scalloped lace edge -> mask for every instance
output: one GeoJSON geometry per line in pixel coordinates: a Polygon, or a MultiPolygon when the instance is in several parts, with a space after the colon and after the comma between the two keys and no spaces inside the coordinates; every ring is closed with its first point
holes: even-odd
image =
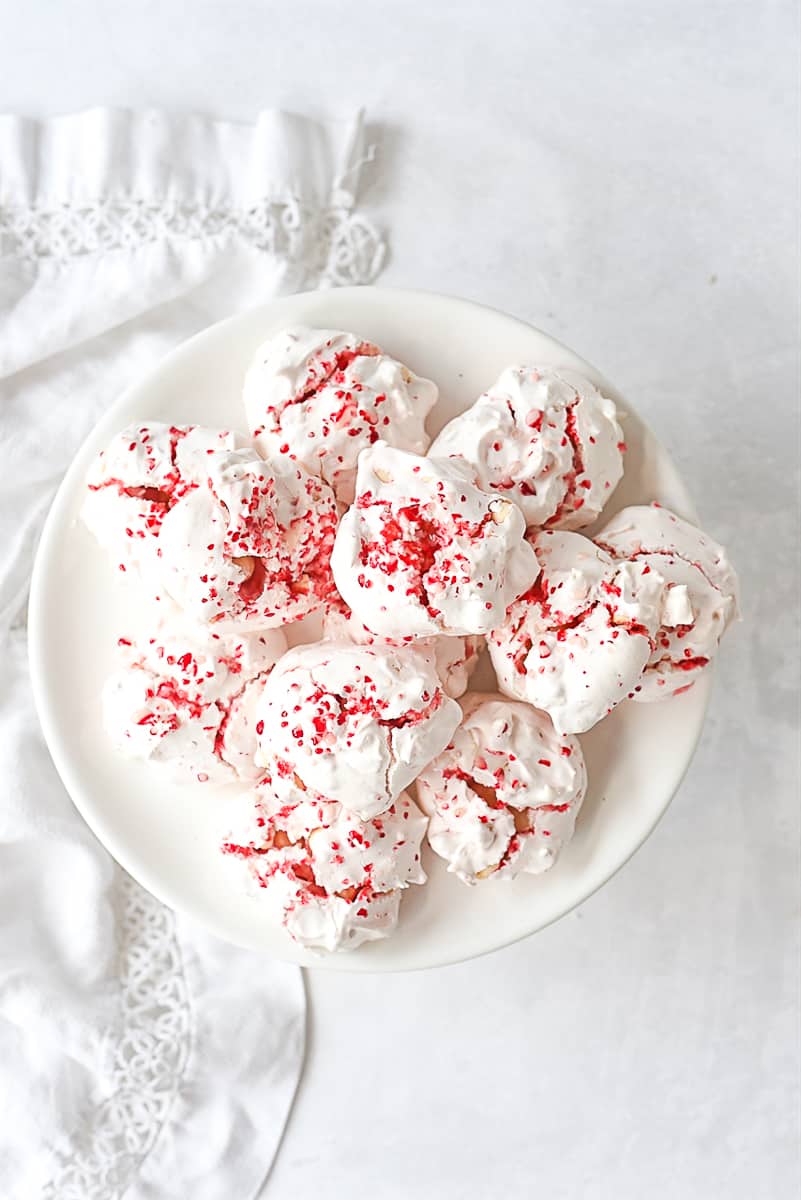
{"type": "Polygon", "coordinates": [[[207,239],[230,235],[240,238],[259,251],[278,256],[324,287],[371,283],[381,270],[385,256],[385,241],[368,219],[344,205],[330,205],[321,209],[304,204],[295,196],[285,196],[278,200],[265,200],[245,211],[192,204],[162,205],[137,200],[103,202],[77,207],[67,204],[55,207],[0,207],[0,252],[32,264],[44,259],[67,261],[77,256],[134,247],[163,238],[207,239]]]}
{"type": "Polygon", "coordinates": [[[123,876],[118,894],[121,941],[119,968],[121,1015],[119,1038],[111,1049],[113,1092],[89,1114],[90,1136],[83,1138],[84,1145],[57,1156],[55,1170],[42,1192],[42,1200],[114,1200],[122,1195],[143,1163],[164,1126],[180,1086],[192,1044],[192,1013],[173,913],[127,876],[123,876]]]}

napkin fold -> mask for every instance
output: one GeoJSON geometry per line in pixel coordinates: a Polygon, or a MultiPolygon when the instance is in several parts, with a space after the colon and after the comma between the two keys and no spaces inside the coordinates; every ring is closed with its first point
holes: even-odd
{"type": "Polygon", "coordinates": [[[221,943],[148,895],[114,863],[78,816],[55,772],[38,728],[27,675],[24,615],[33,556],[41,525],[59,479],[85,434],[121,391],[177,343],[217,320],[284,292],[322,285],[371,282],[382,266],[384,242],[356,207],[360,169],[368,157],[360,114],[331,122],[266,111],[250,126],[196,117],[97,109],[44,122],[0,115],[0,640],[4,663],[0,708],[0,769],[4,784],[0,813],[0,1194],[7,1200],[181,1200],[247,1199],[258,1192],[276,1151],[301,1069],[304,1037],[304,995],[299,969],[221,943]]]}

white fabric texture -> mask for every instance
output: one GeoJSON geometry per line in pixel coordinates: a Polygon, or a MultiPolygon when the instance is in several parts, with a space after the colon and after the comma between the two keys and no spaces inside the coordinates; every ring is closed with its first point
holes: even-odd
{"type": "Polygon", "coordinates": [[[195,118],[94,110],[44,123],[0,116],[0,397],[2,401],[0,471],[0,634],[4,663],[0,711],[0,767],[4,784],[0,815],[0,1195],[6,1200],[218,1200],[221,1195],[247,1200],[261,1187],[279,1142],[302,1064],[305,1013],[300,971],[218,942],[154,900],[117,867],[78,816],[56,775],[39,732],[27,677],[24,613],[35,542],[55,487],[79,442],[116,396],[171,347],[210,323],[287,290],[341,282],[370,282],[381,265],[383,241],[354,209],[360,168],[366,157],[360,116],[324,123],[268,111],[252,126],[195,118]]]}

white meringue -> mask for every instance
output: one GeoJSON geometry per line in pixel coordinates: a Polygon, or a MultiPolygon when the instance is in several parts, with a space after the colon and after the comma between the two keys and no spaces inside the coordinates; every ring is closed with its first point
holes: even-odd
{"type": "Polygon", "coordinates": [[[422,771],[417,781],[418,800],[429,817],[428,839],[433,851],[448,863],[448,870],[470,885],[487,878],[513,878],[521,872],[537,874],[550,868],[573,833],[577,814],[586,793],[587,777],[581,746],[575,737],[558,735],[548,717],[526,704],[517,703],[497,696],[473,694],[463,703],[464,719],[447,748],[422,771]]]}
{"type": "Polygon", "coordinates": [[[590,524],[597,518],[623,474],[624,434],[618,422],[616,405],[583,376],[571,369],[523,365],[506,368],[491,388],[440,432],[428,452],[431,457],[459,456],[471,464],[480,487],[513,500],[523,512],[527,525],[576,529],[590,524]]]}
{"type": "Polygon", "coordinates": [[[268,905],[293,939],[305,947],[330,951],[353,949],[364,942],[389,936],[396,926],[402,889],[425,882],[420,846],[428,822],[404,791],[385,812],[369,821],[361,821],[341,805],[299,786],[293,777],[277,774],[264,780],[255,795],[248,798],[248,816],[223,844],[223,851],[245,861],[256,884],[263,888],[268,905]]]}
{"type": "Polygon", "coordinates": [[[500,623],[509,604],[531,586],[539,571],[535,554],[525,540],[523,515],[511,501],[482,492],[472,481],[472,469],[460,459],[422,458],[379,443],[360,454],[356,502],[341,520],[331,560],[336,587],[355,615],[370,631],[386,638],[423,638],[441,634],[462,635],[486,633],[500,623]]]}
{"type": "Polygon", "coordinates": [[[391,445],[423,454],[430,442],[423,425],[438,396],[436,384],[414,375],[407,368],[355,334],[297,326],[277,333],[259,348],[245,380],[244,400],[249,426],[261,451],[270,461],[285,454],[331,485],[340,504],[352,504],[358,454],[380,437],[391,445]]]}
{"type": "Polygon", "coordinates": [[[193,778],[201,782],[259,778],[261,771],[254,761],[257,739],[252,703],[265,677],[286,650],[286,641],[280,630],[227,636],[175,620],[167,620],[151,638],[119,638],[118,647],[123,666],[106,681],[102,695],[104,726],[113,744],[124,756],[166,765],[176,778],[193,778]]]}
{"type": "Polygon", "coordinates": [[[428,640],[424,639],[417,643],[429,655],[433,652],[434,665],[446,694],[456,700],[467,691],[471,676],[478,663],[479,657],[486,643],[484,637],[477,635],[465,635],[461,637],[451,637],[443,636],[428,640]]]}
{"type": "MultiPolygon", "coordinates": [[[[217,753],[235,772],[238,777],[244,780],[257,780],[263,775],[263,769],[256,761],[256,751],[258,743],[259,703],[267,673],[261,673],[244,685],[231,702],[220,725],[215,747],[217,753]]],[[[279,659],[286,650],[286,640],[281,630],[266,630],[259,633],[249,633],[241,636],[248,639],[262,640],[275,648],[275,662],[279,659]]],[[[235,635],[228,635],[229,640],[236,641],[235,635]]]]}
{"type": "Polygon", "coordinates": [[[478,662],[478,658],[485,643],[484,638],[476,635],[454,636],[443,636],[425,639],[383,639],[372,633],[356,618],[344,602],[334,602],[327,606],[323,619],[323,632],[327,640],[346,641],[367,645],[377,642],[395,646],[410,645],[433,660],[436,671],[446,694],[457,700],[467,689],[470,677],[478,662]]]}
{"type": "Polygon", "coordinates": [[[721,639],[729,625],[738,616],[738,581],[724,548],[699,529],[661,505],[630,506],[616,515],[597,535],[597,542],[616,559],[646,564],[663,576],[666,582],[664,606],[655,648],[633,694],[634,699],[642,701],[658,700],[688,690],[715,656],[721,639]]]}
{"type": "Polygon", "coordinates": [[[647,564],[614,561],[611,556],[580,534],[563,531],[544,531],[530,536],[543,570],[534,588],[511,606],[502,625],[491,633],[488,644],[501,691],[547,712],[559,733],[576,733],[588,730],[630,694],[639,681],[652,652],[661,618],[664,590],[663,576],[647,564]]]}
{"type": "Polygon", "coordinates": [[[282,458],[268,465],[252,448],[208,454],[206,486],[191,491],[168,512],[162,523],[160,537],[160,571],[164,589],[193,619],[226,629],[271,628],[286,624],[319,607],[333,587],[329,561],[338,517],[334,497],[327,485],[298,465],[282,458]]]}
{"type": "Polygon", "coordinates": [[[87,476],[87,491],[81,514],[84,522],[103,548],[115,556],[120,570],[138,572],[155,583],[160,530],[166,513],[185,495],[205,482],[207,454],[212,449],[234,449],[241,440],[236,434],[193,426],[172,426],[155,421],[129,426],[114,437],[93,462],[87,476]]]}
{"type": "Polygon", "coordinates": [[[457,703],[446,696],[430,660],[412,649],[377,645],[358,646],[342,642],[323,642],[295,647],[287,653],[266,684],[257,711],[263,728],[257,759],[274,775],[297,775],[308,788],[336,801],[365,820],[384,811],[419,772],[447,743],[462,715],[457,703]]]}

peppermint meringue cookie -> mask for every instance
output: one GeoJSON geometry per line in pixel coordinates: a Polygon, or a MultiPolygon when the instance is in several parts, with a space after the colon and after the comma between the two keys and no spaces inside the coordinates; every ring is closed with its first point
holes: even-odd
{"type": "Polygon", "coordinates": [[[494,385],[469,408],[446,425],[430,447],[430,457],[460,456],[472,465],[477,483],[484,489],[512,500],[520,507],[528,526],[577,529],[590,524],[597,518],[623,475],[624,434],[618,422],[616,405],[584,377],[572,369],[522,365],[505,368],[494,385]]]}
{"type": "Polygon", "coordinates": [[[160,571],[163,588],[192,619],[226,629],[273,628],[298,619],[321,605],[333,588],[329,562],[337,521],[336,501],[327,485],[297,464],[281,458],[268,464],[253,449],[213,451],[206,460],[206,485],[187,494],[165,515],[160,532],[160,571]]]}
{"type": "Polygon", "coordinates": [[[321,476],[333,489],[339,502],[347,506],[353,501],[357,459],[361,451],[381,438],[393,446],[423,454],[430,443],[423,423],[437,400],[438,390],[433,382],[419,377],[377,347],[352,333],[295,326],[277,333],[260,347],[245,378],[244,400],[249,426],[262,453],[270,460],[283,455],[301,463],[310,472],[321,476]]]}
{"type": "Polygon", "coordinates": [[[360,820],[341,805],[304,788],[294,777],[275,775],[265,779],[249,802],[248,819],[223,844],[223,851],[245,862],[276,918],[296,942],[308,948],[331,952],[353,949],[364,942],[388,937],[396,928],[402,891],[411,885],[425,883],[426,877],[421,864],[421,842],[428,822],[404,791],[385,812],[369,821],[360,820]]]}
{"type": "Polygon", "coordinates": [[[578,739],[557,733],[548,717],[530,706],[491,695],[474,694],[463,703],[464,718],[448,747],[421,772],[416,785],[420,805],[429,816],[428,840],[433,850],[464,883],[473,884],[488,878],[512,878],[521,873],[538,874],[550,868],[574,832],[576,817],[587,790],[587,773],[578,739]]]}
{"type": "Polygon", "coordinates": [[[205,482],[208,453],[213,450],[233,450],[241,440],[235,434],[192,426],[173,426],[155,421],[129,426],[116,436],[92,463],[86,481],[87,491],[81,514],[84,522],[103,548],[115,556],[120,570],[139,572],[153,581],[157,565],[159,538],[164,517],[182,497],[205,482]]]}
{"type": "Polygon", "coordinates": [[[467,689],[470,677],[478,662],[478,658],[485,643],[483,637],[471,635],[460,637],[443,636],[425,639],[382,639],[368,630],[342,601],[335,601],[327,606],[323,619],[323,632],[326,640],[345,641],[368,645],[377,642],[394,646],[411,645],[432,660],[445,693],[453,699],[458,699],[467,689]]]}
{"type": "Polygon", "coordinates": [[[504,621],[487,641],[501,692],[526,701],[549,714],[558,733],[578,733],[590,729],[635,689],[655,646],[664,602],[664,581],[661,574],[647,563],[619,562],[580,534],[563,531],[543,531],[529,535],[542,566],[542,574],[532,589],[511,606],[504,621]]]}
{"type": "Polygon", "coordinates": [[[106,682],[102,692],[103,724],[113,744],[126,757],[165,765],[176,778],[195,779],[200,782],[258,778],[261,772],[255,761],[257,738],[254,702],[267,675],[286,649],[286,640],[280,630],[227,636],[169,618],[150,638],[118,638],[121,667],[106,682]]]}
{"type": "Polygon", "coordinates": [[[462,715],[457,703],[446,696],[430,660],[412,649],[377,645],[360,646],[339,642],[323,642],[299,646],[289,651],[268,680],[257,708],[261,731],[257,760],[273,775],[296,775],[304,786],[340,803],[363,819],[369,819],[387,809],[427,762],[447,744],[462,715]]]}
{"type": "Polygon", "coordinates": [[[472,481],[472,468],[460,459],[422,458],[378,442],[359,456],[356,503],[341,519],[330,564],[339,593],[366,629],[385,638],[425,638],[442,634],[459,636],[484,634],[499,625],[509,604],[531,586],[539,572],[535,554],[524,538],[525,526],[521,512],[510,500],[483,492],[472,481]]]}
{"type": "Polygon", "coordinates": [[[738,616],[738,581],[724,548],[699,529],[664,507],[655,505],[627,507],[612,519],[597,536],[598,543],[616,559],[647,565],[664,576],[666,587],[661,625],[657,633],[656,646],[632,697],[643,702],[657,700],[686,691],[706,669],[717,653],[720,640],[731,622],[738,616]]]}

